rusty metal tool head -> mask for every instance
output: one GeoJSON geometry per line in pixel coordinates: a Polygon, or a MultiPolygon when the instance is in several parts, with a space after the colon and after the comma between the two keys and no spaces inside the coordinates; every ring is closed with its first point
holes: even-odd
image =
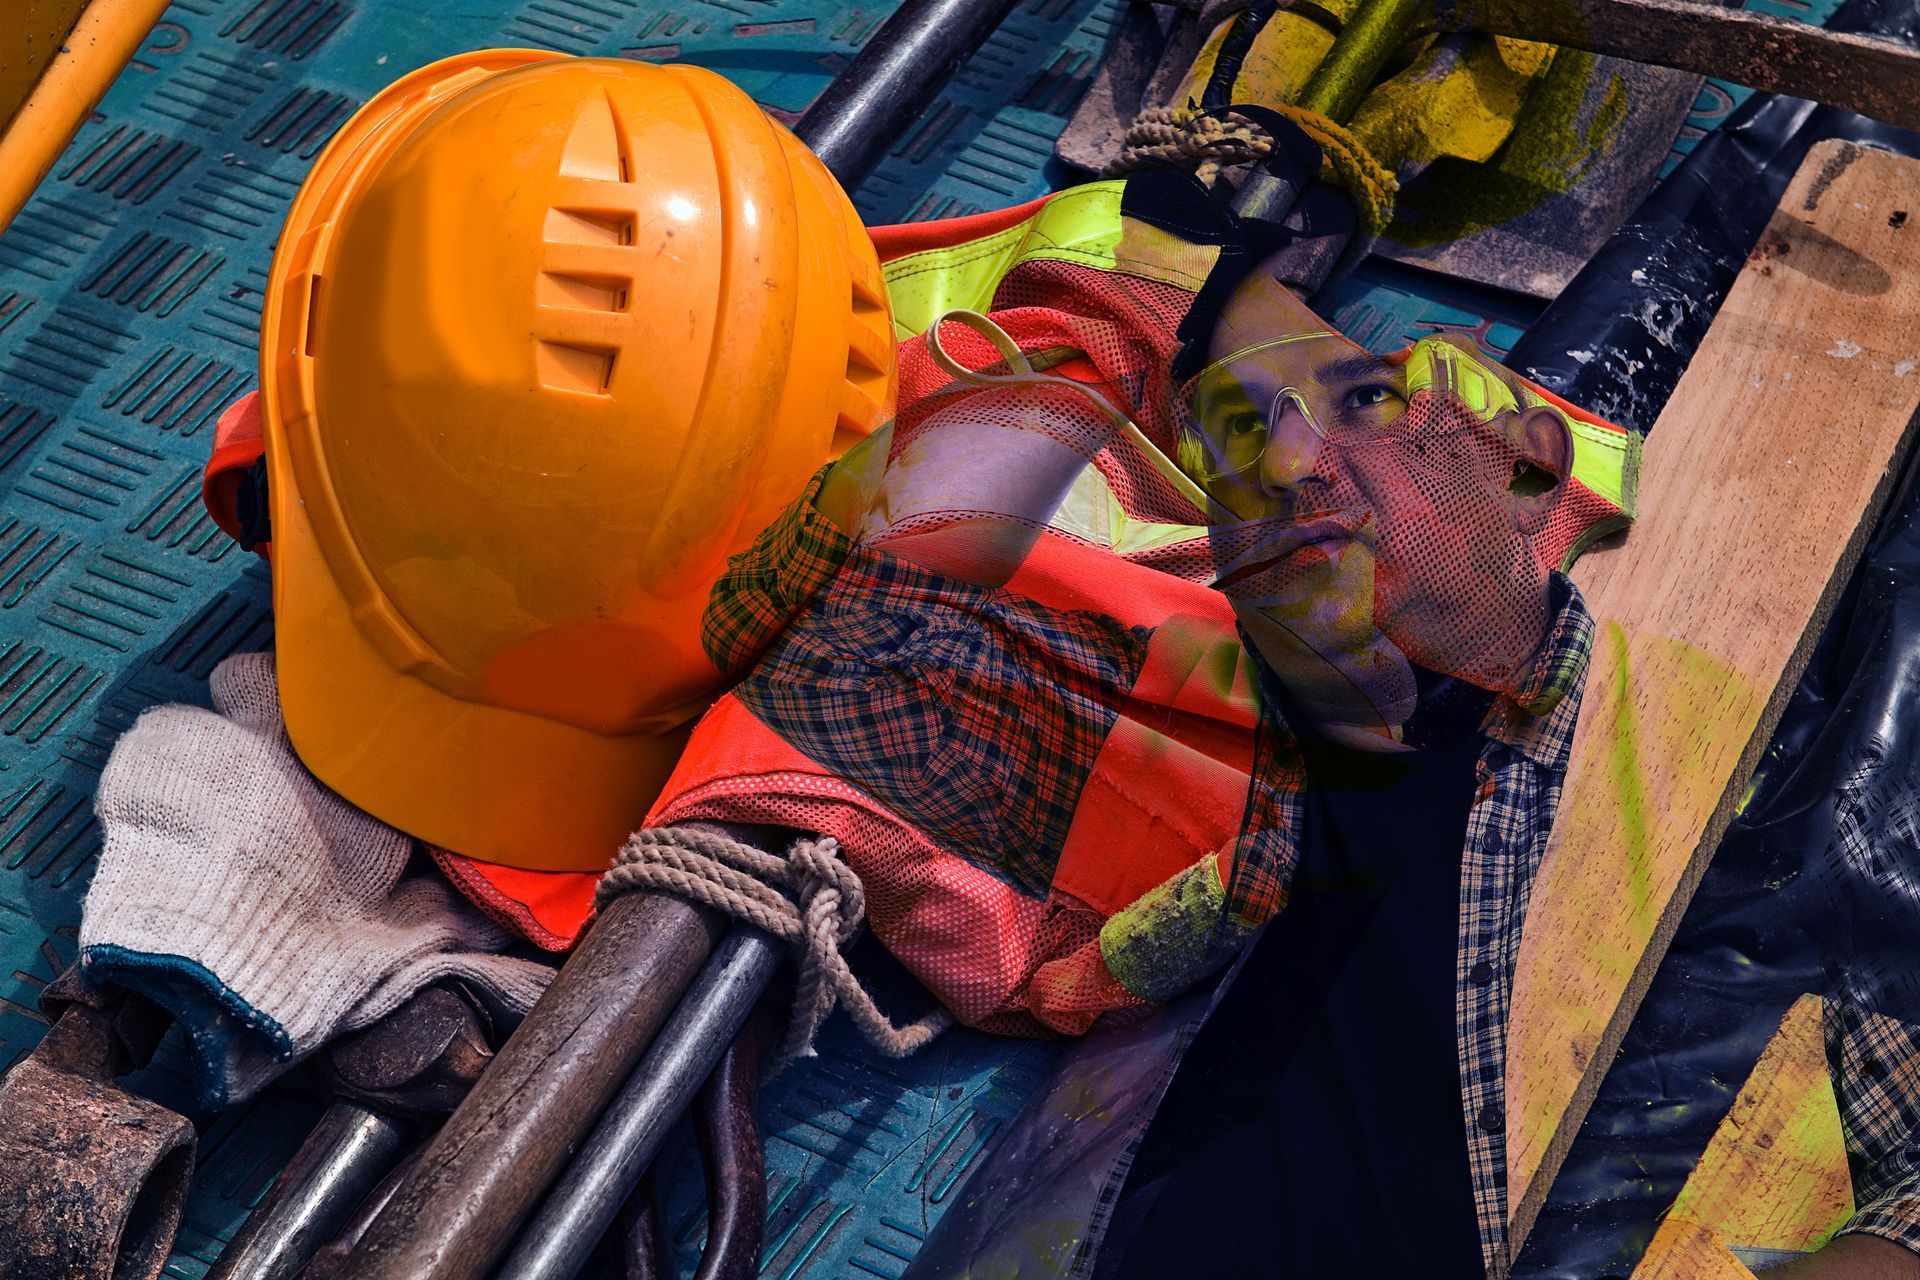
{"type": "Polygon", "coordinates": [[[451,1112],[492,1058],[489,1023],[476,1005],[452,988],[434,985],[419,992],[388,1016],[343,1038],[325,1052],[317,1074],[337,1096],[275,1184],[268,1197],[223,1252],[206,1280],[289,1280],[346,1227],[372,1189],[404,1153],[417,1128],[414,1119],[451,1112]]]}
{"type": "Polygon", "coordinates": [[[343,1037],[327,1050],[319,1070],[332,1092],[384,1111],[408,1115],[443,1115],[452,1111],[466,1095],[493,1056],[491,1026],[477,1004],[448,986],[433,986],[422,990],[388,1017],[343,1037]]]}
{"type": "Polygon", "coordinates": [[[49,991],[66,1006],[41,1044],[0,1082],[0,1274],[12,1280],[153,1280],[163,1267],[178,1227],[194,1163],[195,1131],[186,1117],[114,1086],[112,1076],[148,1060],[168,1020],[146,1002],[125,995],[90,992],[69,976],[49,991]]]}

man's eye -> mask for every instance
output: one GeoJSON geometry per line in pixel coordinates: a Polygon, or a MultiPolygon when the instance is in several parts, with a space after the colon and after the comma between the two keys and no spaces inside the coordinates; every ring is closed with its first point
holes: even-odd
{"type": "Polygon", "coordinates": [[[1250,412],[1242,412],[1231,415],[1226,424],[1226,430],[1230,436],[1241,437],[1265,432],[1266,426],[1265,421],[1257,414],[1250,412]]]}
{"type": "Polygon", "coordinates": [[[1360,385],[1349,392],[1349,403],[1355,407],[1367,407],[1380,404],[1397,397],[1396,391],[1389,385],[1382,383],[1360,385]]]}

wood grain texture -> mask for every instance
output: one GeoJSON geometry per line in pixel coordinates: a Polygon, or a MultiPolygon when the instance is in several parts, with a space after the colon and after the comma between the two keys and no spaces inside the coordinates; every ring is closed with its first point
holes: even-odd
{"type": "Polygon", "coordinates": [[[1812,150],[1647,442],[1640,519],[1624,544],[1590,553],[1575,572],[1599,627],[1562,806],[1531,899],[1516,969],[1505,1086],[1513,1250],[1523,1241],[1711,854],[1726,826],[1887,495],[1920,406],[1920,162],[1831,141],[1812,150]]]}
{"type": "Polygon", "coordinates": [[[1657,1232],[1634,1275],[1634,1280],[1690,1280],[1704,1274],[1747,1275],[1726,1246],[1806,1252],[1822,1246],[1855,1211],[1851,1179],[1838,1109],[1825,1054],[1820,997],[1807,994],[1789,1009],[1657,1232]]]}
{"type": "Polygon", "coordinates": [[[1754,1273],[1741,1263],[1709,1230],[1690,1221],[1669,1218],[1660,1227],[1631,1280],[1755,1280],[1754,1273]]]}

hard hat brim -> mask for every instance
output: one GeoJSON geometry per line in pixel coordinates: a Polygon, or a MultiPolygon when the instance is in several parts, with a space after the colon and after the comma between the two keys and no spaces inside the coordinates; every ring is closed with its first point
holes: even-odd
{"type": "Polygon", "coordinates": [[[608,736],[502,708],[462,701],[400,671],[356,627],[351,606],[333,582],[319,545],[296,505],[276,509],[273,541],[278,671],[285,720],[297,755],[320,780],[377,818],[423,841],[476,859],[536,870],[602,871],[644,817],[682,750],[685,734],[608,736]],[[535,782],[557,777],[569,780],[564,790],[535,782]]]}

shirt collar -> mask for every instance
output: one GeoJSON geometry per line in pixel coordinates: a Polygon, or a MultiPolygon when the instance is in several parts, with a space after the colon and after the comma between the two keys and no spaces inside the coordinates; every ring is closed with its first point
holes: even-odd
{"type": "Polygon", "coordinates": [[[1523,685],[1498,699],[1486,720],[1486,735],[1510,746],[1543,767],[1563,772],[1567,766],[1580,699],[1591,655],[1594,624],[1577,587],[1565,575],[1555,571],[1551,580],[1553,615],[1540,654],[1523,685]]]}

